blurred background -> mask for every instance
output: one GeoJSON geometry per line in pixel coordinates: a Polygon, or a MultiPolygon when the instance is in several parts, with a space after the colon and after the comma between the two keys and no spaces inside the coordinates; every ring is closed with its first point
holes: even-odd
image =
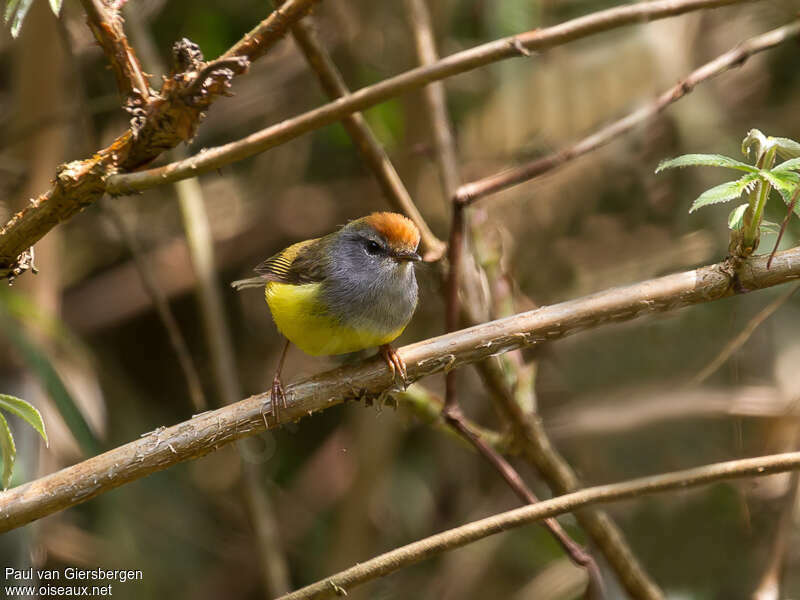
{"type": "MultiPolygon", "coordinates": [[[[41,409],[52,441],[47,449],[23,423],[10,416],[19,454],[13,486],[226,402],[268,389],[282,344],[259,291],[236,294],[227,285],[282,248],[389,205],[338,123],[191,182],[91,205],[36,245],[39,273],[0,290],[0,391],[22,397],[41,409]],[[159,313],[149,289],[154,281],[165,301],[159,313]],[[161,315],[166,305],[174,316],[172,334],[161,315]],[[175,330],[185,339],[186,351],[176,353],[175,330]],[[141,264],[153,281],[142,283],[141,264]]],[[[114,585],[115,598],[262,598],[286,585],[296,588],[404,543],[518,505],[512,491],[473,450],[414,414],[402,401],[397,410],[350,403],[154,475],[0,537],[0,565],[143,570],[144,581],[114,585]]],[[[800,47],[796,39],[749,59],[743,66],[703,84],[663,113],[613,142],[549,175],[480,201],[468,212],[474,261],[500,276],[467,299],[486,319],[721,260],[727,252],[726,206],[687,214],[699,192],[728,178],[727,172],[698,168],[653,175],[659,160],[689,152],[713,152],[741,158],[740,141],[752,127],[774,136],[800,139],[800,47]]],[[[726,460],[798,448],[800,385],[793,375],[800,356],[800,295],[788,298],[721,367],[701,379],[697,377],[750,321],[788,290],[786,286],[575,335],[524,354],[543,425],[587,486],[726,460]]],[[[767,0],[611,31],[525,59],[508,60],[446,80],[445,88],[464,182],[552,152],[637,108],[737,43],[790,21],[800,9],[800,1],[767,0]]],[[[0,216],[2,220],[49,187],[59,163],[88,156],[128,127],[112,75],[77,3],[66,2],[60,20],[36,0],[17,40],[0,31],[0,216]]],[[[748,599],[777,565],[782,599],[800,596],[800,548],[794,514],[796,479],[778,476],[620,502],[608,508],[648,572],[672,599],[748,599]]],[[[531,526],[483,540],[349,592],[353,598],[499,598],[543,600],[579,598],[586,581],[542,528],[531,526]]],[[[285,39],[234,83],[235,96],[217,101],[185,153],[228,142],[327,101],[292,39],[285,39]]],[[[403,2],[321,2],[313,12],[315,28],[353,90],[416,66],[412,31],[403,2]]],[[[267,4],[233,0],[190,3],[131,0],[125,8],[126,30],[147,71],[158,76],[175,40],[188,37],[213,59],[267,15],[267,4]]],[[[446,240],[450,214],[435,164],[430,122],[419,92],[382,103],[364,114],[434,233],[446,240]]],[[[440,55],[614,6],[599,0],[443,0],[429,3],[440,55]]],[[[421,305],[398,345],[441,334],[444,326],[442,294],[435,266],[421,266],[421,305]]],[[[461,370],[461,402],[471,418],[502,433],[504,428],[473,369],[461,370]]],[[[286,383],[325,370],[336,363],[291,349],[283,375],[286,383]]],[[[529,465],[514,463],[542,498],[550,492],[529,465]]],[[[781,247],[797,245],[800,223],[791,221],[781,247]]],[[[560,519],[576,540],[587,541],[573,517],[560,519]]],[[[773,199],[767,219],[782,221],[782,203],[773,199]]],[[[434,395],[443,393],[443,379],[422,382],[434,395]]],[[[769,252],[776,236],[765,236],[759,251],[769,252]]],[[[612,597],[625,597],[609,575],[612,597]]]]}

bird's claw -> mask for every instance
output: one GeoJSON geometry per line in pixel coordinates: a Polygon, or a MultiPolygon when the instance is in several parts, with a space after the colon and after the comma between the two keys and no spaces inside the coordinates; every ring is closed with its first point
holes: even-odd
{"type": "Polygon", "coordinates": [[[276,425],[280,423],[279,410],[279,406],[284,409],[288,408],[286,396],[281,381],[277,375],[273,380],[270,395],[270,406],[268,411],[263,413],[266,428],[269,428],[266,415],[268,412],[276,425]]]}
{"type": "Polygon", "coordinates": [[[398,372],[401,378],[401,382],[405,388],[408,379],[407,368],[405,362],[391,345],[387,344],[381,346],[380,347],[380,353],[387,364],[392,374],[392,379],[396,380],[398,372]]]}

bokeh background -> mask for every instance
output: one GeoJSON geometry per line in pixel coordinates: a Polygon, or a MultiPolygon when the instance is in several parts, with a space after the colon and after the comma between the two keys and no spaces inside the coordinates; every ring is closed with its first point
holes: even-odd
{"type": "MultiPolygon", "coordinates": [[[[236,295],[227,285],[277,250],[389,205],[338,123],[211,174],[181,191],[170,185],[91,206],[36,245],[39,273],[0,291],[0,392],[22,396],[42,410],[51,438],[49,449],[12,416],[19,457],[13,484],[27,481],[199,412],[164,326],[136,268],[130,241],[157,281],[185,339],[209,407],[225,401],[202,316],[209,300],[197,292],[204,275],[191,263],[179,194],[187,194],[205,208],[215,263],[211,282],[220,289],[226,334],[232,342],[234,388],[247,395],[268,390],[281,342],[258,290],[236,295]],[[64,424],[71,405],[79,408],[94,435],[64,424]]],[[[264,598],[264,575],[240,483],[247,472],[255,477],[276,535],[273,547],[295,588],[404,543],[518,505],[513,493],[473,450],[401,407],[396,410],[350,403],[154,475],[0,537],[0,565],[57,569],[67,566],[142,569],[145,581],[114,586],[115,598],[264,598]]],[[[740,141],[752,127],[774,135],[800,139],[800,44],[795,40],[751,58],[741,67],[704,84],[646,124],[550,175],[480,201],[469,212],[472,247],[482,246],[481,261],[499,265],[518,311],[720,260],[727,254],[727,207],[711,207],[689,216],[687,207],[702,190],[726,179],[725,171],[700,168],[653,175],[659,160],[688,152],[716,152],[741,158],[740,141]]],[[[692,379],[764,308],[787,290],[782,287],[579,334],[524,355],[534,368],[537,406],[548,432],[587,485],[797,448],[800,295],[789,299],[723,366],[698,385],[692,379]]],[[[649,101],[697,67],[751,36],[789,22],[800,8],[794,0],[767,0],[611,31],[528,58],[511,59],[449,79],[445,86],[464,181],[475,179],[521,161],[550,153],[649,101]]],[[[48,187],[59,162],[86,157],[127,128],[112,75],[77,3],[66,2],[60,20],[36,0],[17,40],[0,31],[0,214],[2,220],[48,187]]],[[[635,499],[608,508],[643,564],[672,599],[749,599],[769,567],[778,536],[784,536],[780,598],[800,596],[800,555],[789,475],[635,499]]],[[[470,545],[350,592],[351,598],[496,598],[549,600],[579,597],[585,581],[545,531],[533,525],[470,545]]],[[[327,101],[293,41],[287,38],[234,83],[235,96],[216,102],[186,152],[222,144],[327,101]]],[[[414,43],[403,2],[320,2],[313,15],[315,26],[352,90],[416,66],[414,43]]],[[[129,0],[125,28],[150,73],[169,60],[171,43],[185,36],[199,44],[208,59],[217,56],[268,14],[264,2],[129,0]]],[[[443,0],[430,3],[440,55],[512,34],[561,22],[615,4],[596,0],[443,0]]],[[[420,92],[386,101],[365,114],[435,234],[446,239],[450,212],[435,167],[430,124],[420,92]]],[[[399,344],[441,334],[444,326],[442,294],[435,267],[420,268],[421,306],[399,344]]],[[[491,428],[504,429],[474,371],[462,370],[461,400],[470,417],[491,428]]],[[[286,382],[314,374],[336,363],[292,350],[286,363],[286,382]]],[[[468,298],[487,319],[499,313],[496,288],[468,298]]],[[[543,498],[550,493],[531,468],[518,464],[523,476],[543,498]]],[[[796,245],[800,226],[793,221],[781,246],[796,245]]],[[[569,515],[560,521],[578,540],[586,537],[569,515]]],[[[767,218],[780,223],[783,205],[774,199],[767,218]]],[[[431,377],[423,385],[441,394],[444,381],[431,377]]],[[[766,236],[760,250],[769,251],[775,236],[766,236]]],[[[609,576],[612,597],[624,597],[609,576]]]]}

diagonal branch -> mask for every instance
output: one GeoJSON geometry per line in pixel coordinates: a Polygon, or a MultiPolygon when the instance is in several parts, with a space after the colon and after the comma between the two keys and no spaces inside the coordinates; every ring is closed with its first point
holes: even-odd
{"type": "MultiPolygon", "coordinates": [[[[582,298],[514,315],[406,346],[398,351],[407,364],[409,383],[435,373],[485,359],[496,354],[562,337],[605,324],[630,320],[650,313],[670,311],[735,295],[737,290],[766,288],[800,278],[800,247],[776,254],[771,269],[766,269],[766,257],[760,256],[743,261],[735,275],[740,285],[733,286],[734,273],[729,261],[598,293],[582,298]]],[[[236,440],[263,431],[265,427],[264,410],[268,410],[269,391],[222,408],[197,415],[190,420],[146,434],[140,439],[0,494],[0,533],[87,500],[107,491],[178,463],[204,455],[236,440]]],[[[392,389],[394,379],[383,359],[376,358],[362,364],[336,369],[293,384],[287,388],[288,405],[282,412],[286,422],[294,421],[347,400],[383,396],[392,389]]]]}
{"type": "Polygon", "coordinates": [[[655,101],[604,127],[585,138],[557,152],[460,186],[457,192],[458,201],[467,204],[543,175],[610,142],[661,112],[693,90],[696,85],[742,65],[752,55],[774,47],[800,34],[800,20],[749,39],[697,69],[677,84],[660,95],[655,101]]]}
{"type": "Polygon", "coordinates": [[[137,94],[147,101],[152,94],[148,80],[134,51],[129,44],[122,26],[122,19],[117,11],[109,7],[101,0],[81,0],[82,4],[87,15],[87,22],[95,38],[107,57],[115,76],[120,94],[125,98],[133,94],[137,94]]]}
{"type": "Polygon", "coordinates": [[[206,150],[196,156],[161,167],[140,172],[111,176],[107,182],[107,192],[114,194],[126,194],[205,173],[265,151],[310,131],[315,130],[342,119],[345,115],[364,110],[390,98],[419,88],[431,82],[440,80],[508,58],[529,55],[591,35],[620,27],[673,16],[705,8],[713,8],[755,0],[655,0],[603,10],[547,28],[535,30],[504,38],[451,55],[432,65],[419,67],[355,92],[344,98],[256,132],[240,140],[206,150]]]}
{"type": "Polygon", "coordinates": [[[498,533],[558,515],[576,511],[588,506],[639,497],[650,494],[701,486],[716,482],[749,477],[760,477],[800,469],[800,451],[710,464],[691,469],[635,479],[614,484],[592,487],[488,517],[423,539],[383,554],[282,597],[277,600],[297,600],[334,598],[356,586],[414,564],[451,549],[457,548],[498,533]]]}

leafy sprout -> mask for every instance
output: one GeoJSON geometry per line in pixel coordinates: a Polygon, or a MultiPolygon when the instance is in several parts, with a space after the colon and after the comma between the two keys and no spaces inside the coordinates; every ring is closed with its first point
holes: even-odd
{"type": "Polygon", "coordinates": [[[729,214],[728,225],[732,232],[731,250],[737,255],[743,257],[749,256],[757,246],[761,232],[782,232],[783,228],[763,220],[764,207],[772,189],[776,189],[790,209],[800,216],[800,207],[793,197],[800,184],[800,175],[796,171],[800,170],[800,143],[787,138],[766,136],[758,130],[752,129],[744,139],[742,145],[742,153],[749,158],[752,154],[755,162],[751,165],[723,155],[713,154],[689,154],[663,161],[658,166],[656,173],[671,168],[681,168],[689,166],[714,166],[745,172],[738,179],[720,184],[705,191],[692,203],[689,213],[708,205],[731,201],[746,194],[748,202],[738,206],[729,214]],[[776,156],[786,159],[775,166],[776,156]]]}

